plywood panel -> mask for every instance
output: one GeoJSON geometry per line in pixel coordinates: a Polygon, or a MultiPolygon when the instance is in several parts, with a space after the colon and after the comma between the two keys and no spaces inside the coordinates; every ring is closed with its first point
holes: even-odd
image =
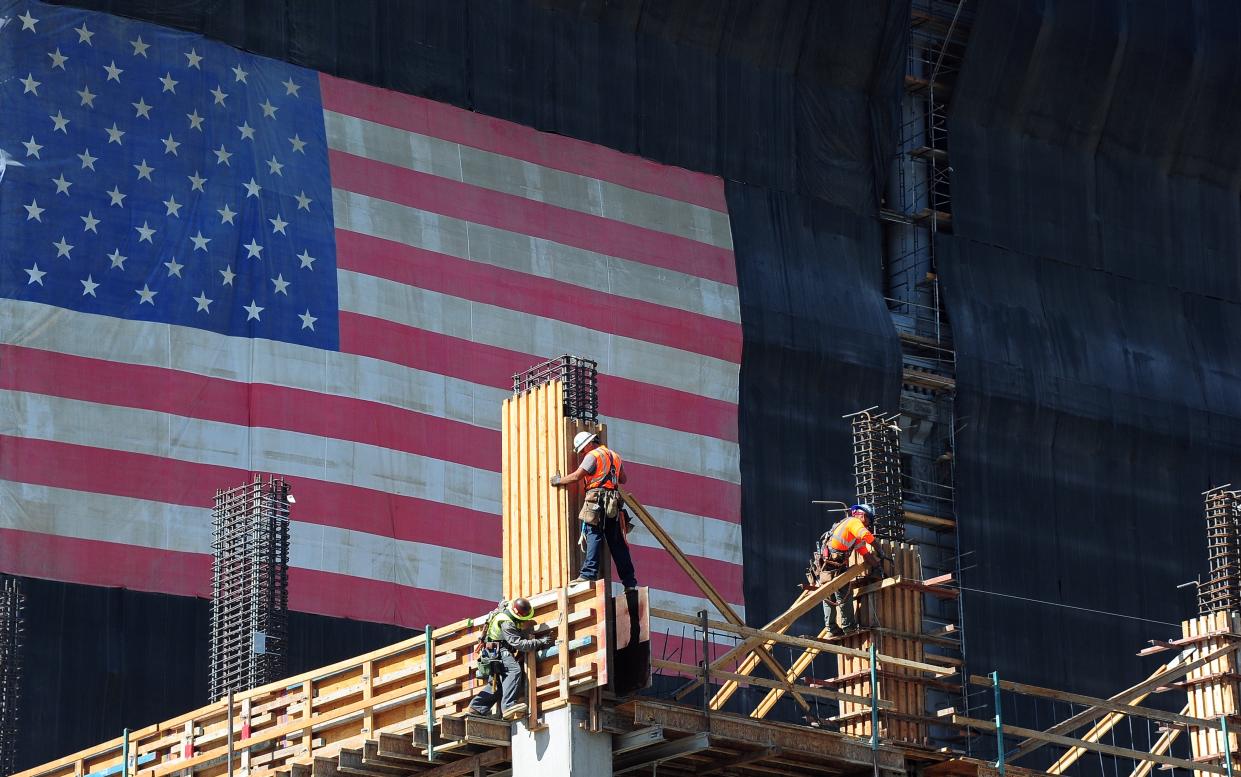
{"type": "MultiPolygon", "coordinates": [[[[925,645],[911,635],[921,634],[922,624],[922,592],[910,586],[897,584],[857,597],[859,630],[842,638],[841,645],[869,652],[873,643],[877,653],[921,663],[925,657],[925,645]]],[[[922,677],[917,671],[897,666],[885,666],[880,660],[878,668],[878,698],[893,702],[894,708],[880,713],[880,735],[890,740],[922,744],[928,737],[922,677]]],[[[841,692],[866,697],[872,695],[869,658],[837,655],[837,684],[841,692]]],[[[902,581],[922,581],[920,554],[914,545],[880,540],[880,546],[895,560],[890,572],[902,581]]],[[[841,701],[840,732],[868,739],[872,730],[869,705],[841,701]]]]}

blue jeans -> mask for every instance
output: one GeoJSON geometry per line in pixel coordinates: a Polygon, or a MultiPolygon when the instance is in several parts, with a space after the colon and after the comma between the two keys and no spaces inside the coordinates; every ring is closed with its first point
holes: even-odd
{"type": "Polygon", "coordinates": [[[621,516],[614,519],[605,519],[605,526],[601,529],[596,525],[582,524],[582,532],[586,539],[586,555],[580,571],[580,577],[587,580],[596,580],[599,576],[599,556],[602,545],[606,541],[618,574],[626,587],[635,587],[637,584],[629,547],[621,526],[621,516]]]}

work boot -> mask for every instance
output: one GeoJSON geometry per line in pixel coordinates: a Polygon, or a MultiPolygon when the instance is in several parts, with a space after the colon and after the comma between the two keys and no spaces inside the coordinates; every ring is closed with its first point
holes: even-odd
{"type": "Polygon", "coordinates": [[[855,622],[850,623],[842,623],[842,628],[845,633],[851,632],[855,631],[859,629],[859,624],[855,622]]]}
{"type": "Polygon", "coordinates": [[[568,585],[572,585],[582,583],[589,583],[594,581],[579,576],[569,581],[568,585]]]}
{"type": "Polygon", "coordinates": [[[845,630],[837,626],[833,625],[828,627],[828,632],[830,637],[835,638],[841,637],[845,635],[845,630]]]}
{"type": "Polygon", "coordinates": [[[504,710],[502,717],[505,720],[515,720],[520,718],[526,714],[528,710],[528,706],[523,703],[518,703],[504,710]]]}

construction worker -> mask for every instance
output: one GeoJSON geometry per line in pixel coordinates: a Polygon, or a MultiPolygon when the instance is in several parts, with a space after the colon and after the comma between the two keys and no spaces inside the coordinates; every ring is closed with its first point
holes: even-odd
{"type": "Polygon", "coordinates": [[[508,718],[520,713],[525,705],[521,700],[526,678],[522,654],[528,651],[542,649],[552,645],[555,639],[550,634],[539,637],[532,636],[534,609],[529,599],[516,598],[490,616],[484,628],[484,642],[481,662],[486,661],[486,673],[491,679],[481,692],[476,695],[469,705],[470,713],[488,716],[499,700],[503,717],[508,718]],[[500,687],[500,694],[495,691],[496,682],[500,687]]]}
{"type": "MultiPolygon", "coordinates": [[[[851,506],[846,517],[832,527],[822,548],[822,553],[839,574],[847,568],[851,554],[855,552],[869,565],[882,573],[882,564],[879,551],[875,548],[875,537],[870,528],[876,511],[868,504],[863,503],[851,506]]],[[[858,627],[854,606],[853,585],[847,584],[837,594],[839,601],[838,607],[831,597],[823,601],[823,609],[826,626],[831,636],[837,637],[858,627]]]]}
{"type": "Polygon", "coordinates": [[[629,548],[622,525],[621,498],[619,486],[627,481],[623,461],[619,455],[599,443],[595,434],[583,430],[574,436],[574,451],[582,456],[580,466],[568,476],[553,475],[550,481],[552,486],[565,487],[584,479],[586,484],[585,500],[579,516],[582,522],[582,533],[586,543],[585,557],[579,575],[571,583],[597,580],[599,576],[599,557],[602,544],[606,541],[617,570],[626,590],[636,590],[637,582],[629,548]]]}

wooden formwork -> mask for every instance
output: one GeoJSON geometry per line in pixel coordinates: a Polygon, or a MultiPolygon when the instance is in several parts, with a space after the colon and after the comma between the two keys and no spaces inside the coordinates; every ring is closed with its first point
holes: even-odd
{"type": "MultiPolygon", "coordinates": [[[[1210,720],[1218,720],[1223,716],[1235,716],[1238,711],[1238,661],[1236,651],[1224,654],[1189,673],[1184,681],[1188,700],[1188,716],[1210,720]]],[[[1233,612],[1220,611],[1182,622],[1182,642],[1196,644],[1200,655],[1208,655],[1238,642],[1241,638],[1241,616],[1233,612]]],[[[1190,731],[1191,750],[1194,761],[1216,763],[1222,762],[1225,748],[1235,756],[1238,750],[1238,735],[1230,730],[1229,741],[1225,743],[1222,729],[1200,727],[1190,731]]]]}
{"type": "MultiPolygon", "coordinates": [[[[301,777],[309,771],[335,773],[328,763],[360,753],[401,751],[414,762],[428,755],[417,748],[415,733],[420,726],[425,746],[427,721],[427,639],[422,635],[370,653],[236,695],[230,712],[225,699],[180,716],[133,732],[129,735],[130,768],[121,770],[123,739],[119,738],[15,775],[19,777],[167,777],[193,774],[199,777],[217,777],[228,772],[228,738],[232,731],[234,772],[243,777],[266,777],[280,773],[301,777]]],[[[605,583],[578,584],[532,597],[537,621],[557,636],[557,644],[532,659],[535,665],[527,695],[533,711],[549,711],[608,681],[605,583]]],[[[470,657],[484,620],[480,615],[432,631],[431,695],[435,721],[463,712],[481,687],[472,672],[470,657]]]]}
{"type": "MultiPolygon", "coordinates": [[[[856,600],[860,630],[842,637],[841,645],[868,653],[873,645],[877,653],[916,662],[924,662],[925,649],[920,637],[922,632],[923,594],[915,581],[923,580],[919,549],[912,544],[880,540],[878,546],[893,559],[894,569],[888,569],[893,584],[866,587],[859,593],[856,600]]],[[[878,697],[893,702],[893,709],[880,711],[880,732],[889,740],[920,744],[927,739],[924,679],[922,673],[895,665],[885,665],[881,659],[877,667],[878,697]]],[[[871,660],[853,655],[837,655],[837,676],[833,682],[840,690],[853,696],[871,697],[871,660]]],[[[870,706],[843,701],[838,719],[841,733],[862,737],[871,736],[870,706]]]]}
{"type": "Polygon", "coordinates": [[[560,380],[554,380],[504,400],[502,407],[502,471],[503,593],[506,598],[523,596],[564,586],[576,576],[580,559],[577,551],[578,523],[575,519],[581,505],[582,488],[554,488],[549,484],[552,474],[568,474],[577,468],[579,458],[573,451],[572,438],[579,431],[591,431],[606,439],[606,427],[566,417],[563,410],[563,386],[560,380]]]}

